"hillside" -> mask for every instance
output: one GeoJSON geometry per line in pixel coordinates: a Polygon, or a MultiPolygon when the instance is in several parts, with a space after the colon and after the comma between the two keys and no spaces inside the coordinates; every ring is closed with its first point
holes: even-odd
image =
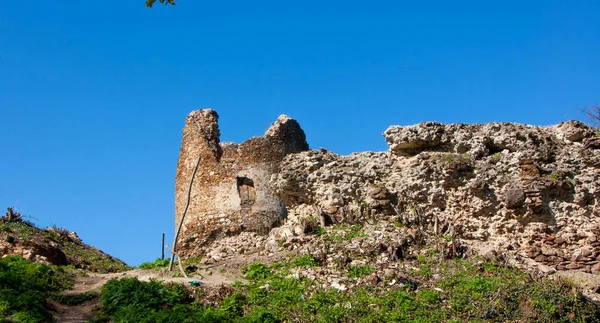
{"type": "MultiPolygon", "coordinates": [[[[295,238],[268,249],[246,247],[265,244],[267,237],[248,232],[217,241],[214,246],[219,253],[214,252],[203,259],[190,259],[183,262],[187,278],[176,272],[167,273],[165,260],[143,264],[143,269],[127,270],[123,263],[85,244],[66,230],[42,230],[22,220],[18,213],[10,210],[1,220],[2,241],[10,243],[14,255],[4,254],[0,261],[0,322],[324,322],[398,322],[409,321],[432,322],[483,322],[514,321],[593,322],[600,314],[600,304],[585,298],[580,289],[565,279],[549,279],[513,268],[507,262],[468,256],[461,240],[428,235],[424,232],[414,231],[415,238],[402,247],[392,243],[392,238],[400,233],[404,224],[380,222],[376,224],[320,226],[316,219],[304,222],[303,239],[295,238]],[[363,258],[360,244],[379,240],[388,241],[373,250],[365,250],[372,255],[363,258]],[[388,255],[395,264],[394,269],[382,269],[381,253],[388,255]],[[321,246],[317,251],[306,249],[321,246]]],[[[286,225],[271,233],[285,236],[286,225]]]]}
{"type": "Polygon", "coordinates": [[[107,254],[96,248],[85,244],[75,233],[63,228],[54,227],[42,229],[23,219],[21,215],[12,208],[8,208],[6,214],[0,218],[0,257],[7,255],[18,255],[26,259],[36,262],[49,265],[65,266],[97,272],[115,272],[125,270],[129,268],[124,262],[107,254]]]}

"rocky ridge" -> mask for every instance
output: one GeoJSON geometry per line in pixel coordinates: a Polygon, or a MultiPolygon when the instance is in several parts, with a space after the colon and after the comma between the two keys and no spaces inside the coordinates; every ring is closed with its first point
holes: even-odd
{"type": "Polygon", "coordinates": [[[423,230],[439,235],[471,241],[483,242],[497,252],[512,251],[558,270],[577,269],[600,272],[598,235],[600,221],[597,201],[600,194],[598,183],[600,156],[597,150],[586,148],[586,143],[595,139],[593,129],[575,121],[547,127],[538,127],[505,123],[478,125],[444,125],[437,123],[425,123],[408,127],[391,127],[383,133],[390,146],[390,151],[381,153],[367,152],[341,156],[323,150],[306,152],[290,156],[283,161],[276,183],[280,195],[289,209],[289,213],[301,218],[314,214],[313,208],[307,211],[304,206],[311,205],[332,223],[363,222],[368,219],[407,222],[407,218],[416,216],[423,230]]]}

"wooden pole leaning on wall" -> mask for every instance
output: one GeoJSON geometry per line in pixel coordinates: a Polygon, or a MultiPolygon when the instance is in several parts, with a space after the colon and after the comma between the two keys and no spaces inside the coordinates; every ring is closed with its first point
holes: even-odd
{"type": "MultiPolygon", "coordinates": [[[[192,186],[201,158],[199,155],[190,180],[188,188],[186,205],[180,219],[179,224],[176,231],[173,243],[173,247],[171,252],[171,256],[168,271],[172,271],[173,262],[176,255],[175,251],[179,233],[183,224],[184,219],[190,204],[191,196],[191,192],[192,186]]],[[[178,262],[181,262],[181,260],[178,255],[178,262]]]]}

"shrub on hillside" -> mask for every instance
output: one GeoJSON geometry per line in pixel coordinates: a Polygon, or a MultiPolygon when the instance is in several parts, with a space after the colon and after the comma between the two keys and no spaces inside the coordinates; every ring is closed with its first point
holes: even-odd
{"type": "Polygon", "coordinates": [[[36,322],[51,321],[52,318],[48,310],[46,299],[52,294],[69,287],[73,284],[71,276],[59,268],[52,268],[42,264],[34,263],[17,256],[10,256],[5,258],[0,259],[0,322],[36,322]]]}
{"type": "Polygon", "coordinates": [[[119,280],[113,279],[108,281],[103,287],[101,292],[102,302],[102,308],[94,317],[92,322],[177,322],[222,322],[224,318],[223,313],[211,308],[207,308],[193,301],[184,287],[174,283],[165,284],[155,280],[147,282],[140,281],[136,278],[123,278],[119,280]]]}
{"type": "Polygon", "coordinates": [[[8,207],[6,212],[4,216],[0,217],[0,223],[7,222],[15,222],[22,221],[22,214],[14,209],[14,207],[8,207]]]}
{"type": "Polygon", "coordinates": [[[168,267],[170,260],[168,259],[164,259],[158,258],[152,262],[145,262],[139,265],[140,270],[141,269],[155,269],[164,268],[168,267]]]}

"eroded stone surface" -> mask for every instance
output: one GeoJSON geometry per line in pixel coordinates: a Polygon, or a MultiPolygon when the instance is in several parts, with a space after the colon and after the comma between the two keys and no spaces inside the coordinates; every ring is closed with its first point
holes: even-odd
{"type": "MultiPolygon", "coordinates": [[[[574,120],[543,127],[510,123],[468,124],[445,124],[429,122],[407,127],[393,126],[384,132],[390,151],[354,153],[344,157],[325,150],[308,150],[299,126],[272,126],[263,137],[253,138],[240,145],[221,144],[223,156],[203,171],[197,188],[210,197],[209,202],[196,202],[194,214],[186,225],[184,245],[191,254],[203,251],[196,246],[205,245],[210,255],[222,259],[229,258],[227,243],[216,242],[212,247],[204,242],[210,230],[233,234],[251,227],[269,230],[285,209],[287,219],[267,236],[244,243],[238,241],[235,250],[256,250],[258,243],[263,254],[286,250],[312,255],[328,266],[374,261],[383,273],[397,267],[396,262],[414,256],[425,242],[449,239],[442,252],[449,255],[477,254],[490,258],[512,259],[513,264],[545,273],[568,270],[597,272],[600,261],[600,185],[600,151],[596,149],[595,129],[574,120]],[[333,225],[359,225],[364,234],[341,244],[327,243],[314,233],[317,227],[329,228],[333,225]],[[260,197],[268,210],[254,220],[242,215],[240,205],[254,197],[258,201],[260,197]],[[256,190],[241,188],[238,193],[235,176],[216,167],[234,168],[254,181],[256,190]],[[221,174],[214,180],[204,178],[211,171],[221,174]]],[[[181,167],[191,168],[193,157],[180,158],[181,167]]],[[[182,176],[178,187],[180,195],[188,176],[182,176]]],[[[287,116],[277,120],[282,125],[292,121],[287,116]]],[[[348,232],[332,233],[343,237],[348,232]]],[[[191,128],[188,120],[184,134],[191,128]]],[[[209,151],[209,145],[204,144],[203,151],[209,151]]]]}
{"type": "Polygon", "coordinates": [[[541,127],[507,123],[495,123],[479,125],[426,123],[405,127],[394,126],[383,132],[390,146],[390,151],[377,153],[369,152],[340,156],[324,150],[314,150],[288,156],[283,162],[275,182],[280,196],[286,203],[289,213],[301,218],[316,214],[330,218],[333,223],[364,223],[368,221],[399,221],[417,217],[420,227],[426,232],[442,235],[451,235],[469,241],[491,245],[501,253],[505,251],[531,259],[558,270],[581,269],[589,272],[600,259],[598,236],[600,228],[600,209],[597,203],[600,196],[600,154],[590,145],[583,145],[595,139],[593,129],[579,122],[572,121],[553,126],[541,127]],[[586,256],[579,255],[582,247],[587,248],[586,256]],[[382,202],[393,210],[382,208],[382,202]],[[383,198],[384,191],[390,195],[383,198]]]}

